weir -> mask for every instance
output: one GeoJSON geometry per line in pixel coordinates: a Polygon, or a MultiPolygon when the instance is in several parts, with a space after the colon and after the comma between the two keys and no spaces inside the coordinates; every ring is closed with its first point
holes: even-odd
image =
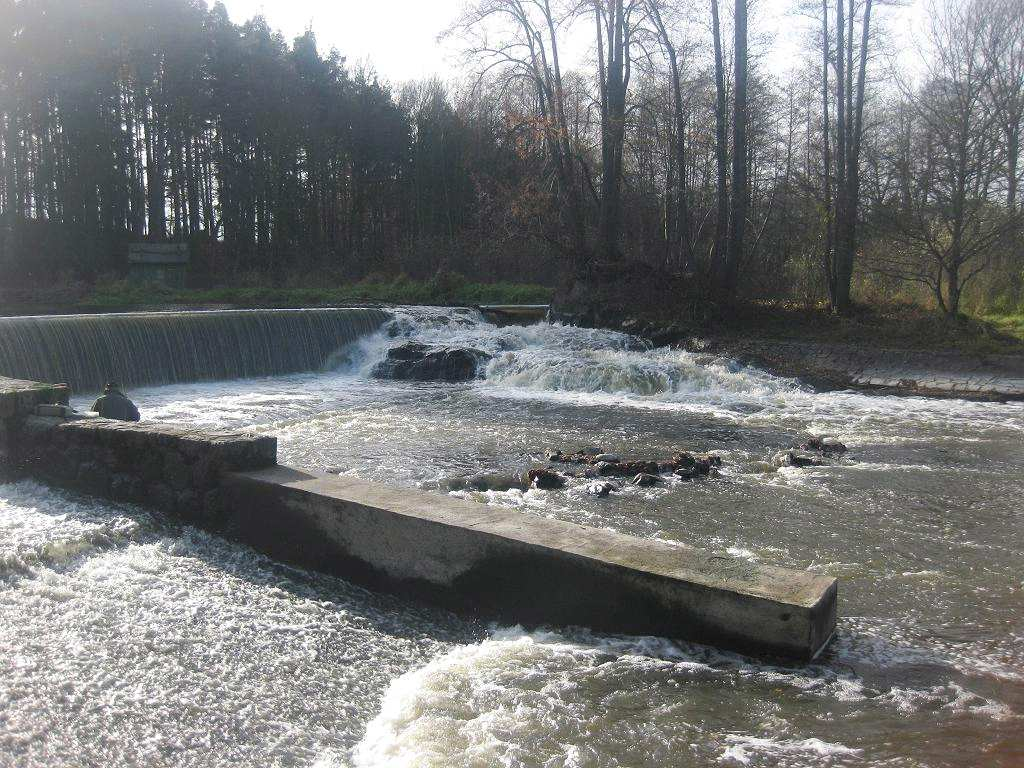
{"type": "Polygon", "coordinates": [[[130,387],[158,384],[274,375],[322,369],[340,348],[378,329],[391,315],[377,307],[287,310],[235,310],[192,312],[168,312],[0,318],[0,375],[23,380],[67,382],[76,392],[98,391],[106,381],[117,380],[130,387]]]}
{"type": "Polygon", "coordinates": [[[837,583],[832,577],[751,563],[743,559],[692,547],[647,540],[424,492],[390,488],[352,479],[307,472],[276,465],[276,439],[242,432],[226,433],[160,424],[134,424],[60,415],[58,404],[67,396],[64,388],[0,379],[0,440],[5,441],[9,460],[44,479],[101,497],[136,502],[232,536],[272,556],[297,565],[338,575],[359,583],[512,623],[589,626],[599,630],[627,634],[650,634],[705,643],[753,654],[811,660],[827,645],[835,628],[837,583]]]}

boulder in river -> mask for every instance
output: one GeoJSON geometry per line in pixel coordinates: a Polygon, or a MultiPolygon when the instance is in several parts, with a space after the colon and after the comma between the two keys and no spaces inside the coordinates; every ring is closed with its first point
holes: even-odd
{"type": "MultiPolygon", "coordinates": [[[[683,474],[694,476],[711,474],[722,462],[718,455],[703,453],[678,453],[670,460],[655,461],[651,460],[623,460],[620,456],[609,453],[582,451],[571,454],[564,454],[559,450],[548,454],[549,461],[566,464],[578,464],[587,465],[598,475],[631,478],[639,474],[656,475],[672,473],[682,469],[689,470],[683,474]]],[[[585,476],[592,477],[593,473],[585,472],[585,476]]]]}
{"type": "Polygon", "coordinates": [[[807,452],[794,450],[790,450],[775,457],[775,463],[780,466],[790,466],[799,468],[808,467],[820,466],[824,465],[824,461],[816,456],[807,452]]]}
{"type": "Polygon", "coordinates": [[[672,460],[678,475],[678,470],[686,470],[686,474],[697,475],[709,475],[715,469],[721,466],[722,461],[720,456],[712,454],[696,454],[685,452],[676,455],[672,460]]]}
{"type": "Polygon", "coordinates": [[[488,491],[497,491],[502,492],[514,489],[527,490],[529,486],[520,476],[508,473],[488,472],[466,476],[450,478],[441,482],[441,487],[448,491],[458,491],[467,490],[483,492],[488,491]]]}
{"type": "Polygon", "coordinates": [[[606,497],[613,491],[619,490],[617,486],[610,482],[605,481],[603,482],[593,482],[587,486],[587,492],[592,495],[602,498],[606,497]]]}
{"type": "Polygon", "coordinates": [[[557,472],[549,469],[543,469],[539,468],[529,470],[526,475],[526,479],[530,487],[538,489],[547,490],[556,489],[564,487],[566,483],[566,478],[557,472]]]}
{"type": "Polygon", "coordinates": [[[434,346],[413,342],[409,342],[390,348],[386,358],[373,369],[373,376],[377,378],[405,380],[458,382],[471,380],[477,377],[480,366],[491,359],[491,355],[479,349],[469,348],[434,346]]]}
{"type": "Polygon", "coordinates": [[[643,473],[638,473],[633,479],[633,484],[642,487],[649,487],[657,484],[661,482],[661,478],[657,474],[643,473]]]}
{"type": "Polygon", "coordinates": [[[847,446],[843,443],[833,436],[825,435],[827,436],[813,436],[804,443],[801,448],[806,451],[815,451],[827,455],[838,455],[847,452],[847,446]]]}
{"type": "Polygon", "coordinates": [[[688,466],[686,467],[680,467],[674,470],[672,474],[677,477],[684,480],[692,480],[699,476],[700,473],[696,466],[688,466]]]}

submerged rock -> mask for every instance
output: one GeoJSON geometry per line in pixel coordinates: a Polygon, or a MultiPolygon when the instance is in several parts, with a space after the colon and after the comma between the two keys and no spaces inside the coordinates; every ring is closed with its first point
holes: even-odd
{"type": "Polygon", "coordinates": [[[560,474],[552,470],[546,469],[532,469],[527,472],[526,477],[527,484],[533,488],[546,490],[557,489],[564,487],[566,483],[566,478],[560,474]]]}
{"type": "Polygon", "coordinates": [[[452,491],[472,490],[481,492],[492,491],[504,492],[510,490],[527,490],[529,486],[521,477],[512,474],[500,473],[479,473],[473,475],[449,478],[440,482],[440,486],[443,490],[452,491]]]}
{"type": "Polygon", "coordinates": [[[847,452],[847,446],[843,443],[833,436],[813,436],[800,447],[806,451],[815,451],[827,455],[838,455],[847,452]]]}
{"type": "Polygon", "coordinates": [[[612,465],[616,468],[614,474],[621,476],[635,476],[639,474],[647,474],[657,476],[661,469],[656,461],[630,461],[612,465]]]}
{"type": "Polygon", "coordinates": [[[695,466],[691,466],[689,467],[681,467],[674,470],[672,474],[677,477],[684,480],[693,480],[701,474],[695,466]]]}
{"type": "Polygon", "coordinates": [[[721,465],[722,461],[720,456],[712,454],[693,454],[685,452],[676,455],[673,459],[675,470],[674,474],[681,477],[688,475],[692,477],[699,475],[708,476],[721,465]],[[678,473],[683,470],[683,474],[678,473]]]}
{"type": "Polygon", "coordinates": [[[825,462],[816,456],[806,452],[794,450],[778,454],[775,458],[775,463],[779,466],[790,466],[800,468],[806,467],[823,466],[825,462]]]}
{"type": "Polygon", "coordinates": [[[649,487],[657,484],[661,482],[661,479],[658,475],[646,473],[640,473],[635,476],[632,481],[634,485],[642,487],[649,487]]]}
{"type": "Polygon", "coordinates": [[[585,450],[570,455],[558,450],[547,455],[550,462],[587,465],[588,469],[582,473],[584,477],[607,476],[632,478],[642,474],[655,476],[673,473],[688,479],[698,476],[706,476],[712,474],[722,463],[721,457],[713,454],[684,452],[676,454],[671,460],[654,461],[648,460],[624,460],[616,454],[585,450]]]}
{"type": "Polygon", "coordinates": [[[375,378],[406,380],[459,382],[471,380],[477,377],[481,365],[491,359],[491,355],[479,349],[471,348],[437,347],[414,342],[408,342],[389,349],[386,359],[377,365],[372,372],[375,378]]]}
{"type": "Polygon", "coordinates": [[[615,486],[613,483],[605,481],[606,482],[595,482],[588,485],[586,489],[589,494],[602,498],[607,497],[611,492],[619,490],[618,486],[615,486]]]}

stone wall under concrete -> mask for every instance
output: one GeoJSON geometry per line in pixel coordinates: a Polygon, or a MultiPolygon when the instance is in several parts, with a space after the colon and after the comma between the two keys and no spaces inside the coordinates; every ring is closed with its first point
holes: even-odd
{"type": "Polygon", "coordinates": [[[0,458],[6,457],[13,448],[11,444],[12,436],[25,417],[33,413],[39,405],[47,404],[66,403],[70,394],[66,385],[60,384],[55,385],[0,377],[0,458]]]}
{"type": "Polygon", "coordinates": [[[215,525],[222,511],[220,485],[223,476],[229,472],[264,468],[276,465],[276,438],[241,432],[218,432],[166,424],[121,422],[95,418],[68,419],[44,416],[28,416],[23,419],[11,437],[17,462],[24,469],[51,482],[114,500],[134,502],[172,514],[183,519],[215,525]]]}

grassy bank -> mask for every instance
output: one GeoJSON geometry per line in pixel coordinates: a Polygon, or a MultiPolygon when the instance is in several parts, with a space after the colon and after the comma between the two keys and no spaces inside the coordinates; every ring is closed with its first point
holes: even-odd
{"type": "Polygon", "coordinates": [[[983,321],[989,324],[1001,334],[1014,338],[1024,343],[1024,312],[1009,314],[991,314],[983,316],[983,321]]]}
{"type": "Polygon", "coordinates": [[[177,290],[151,285],[136,285],[121,281],[99,287],[79,300],[78,304],[81,309],[111,309],[144,307],[226,305],[249,308],[262,307],[277,308],[327,306],[354,302],[374,302],[394,304],[461,305],[494,304],[544,304],[550,301],[552,289],[540,285],[508,283],[476,283],[459,280],[423,281],[397,279],[393,281],[364,281],[350,284],[313,287],[238,286],[199,290],[193,289],[177,290]]]}
{"type": "Polygon", "coordinates": [[[1024,316],[988,316],[981,318],[962,316],[951,319],[931,310],[908,304],[895,304],[879,307],[857,307],[849,316],[837,317],[822,308],[795,307],[778,304],[751,304],[739,309],[718,321],[722,332],[755,338],[848,344],[866,347],[931,350],[953,350],[966,354],[1024,354],[1024,316]]]}

